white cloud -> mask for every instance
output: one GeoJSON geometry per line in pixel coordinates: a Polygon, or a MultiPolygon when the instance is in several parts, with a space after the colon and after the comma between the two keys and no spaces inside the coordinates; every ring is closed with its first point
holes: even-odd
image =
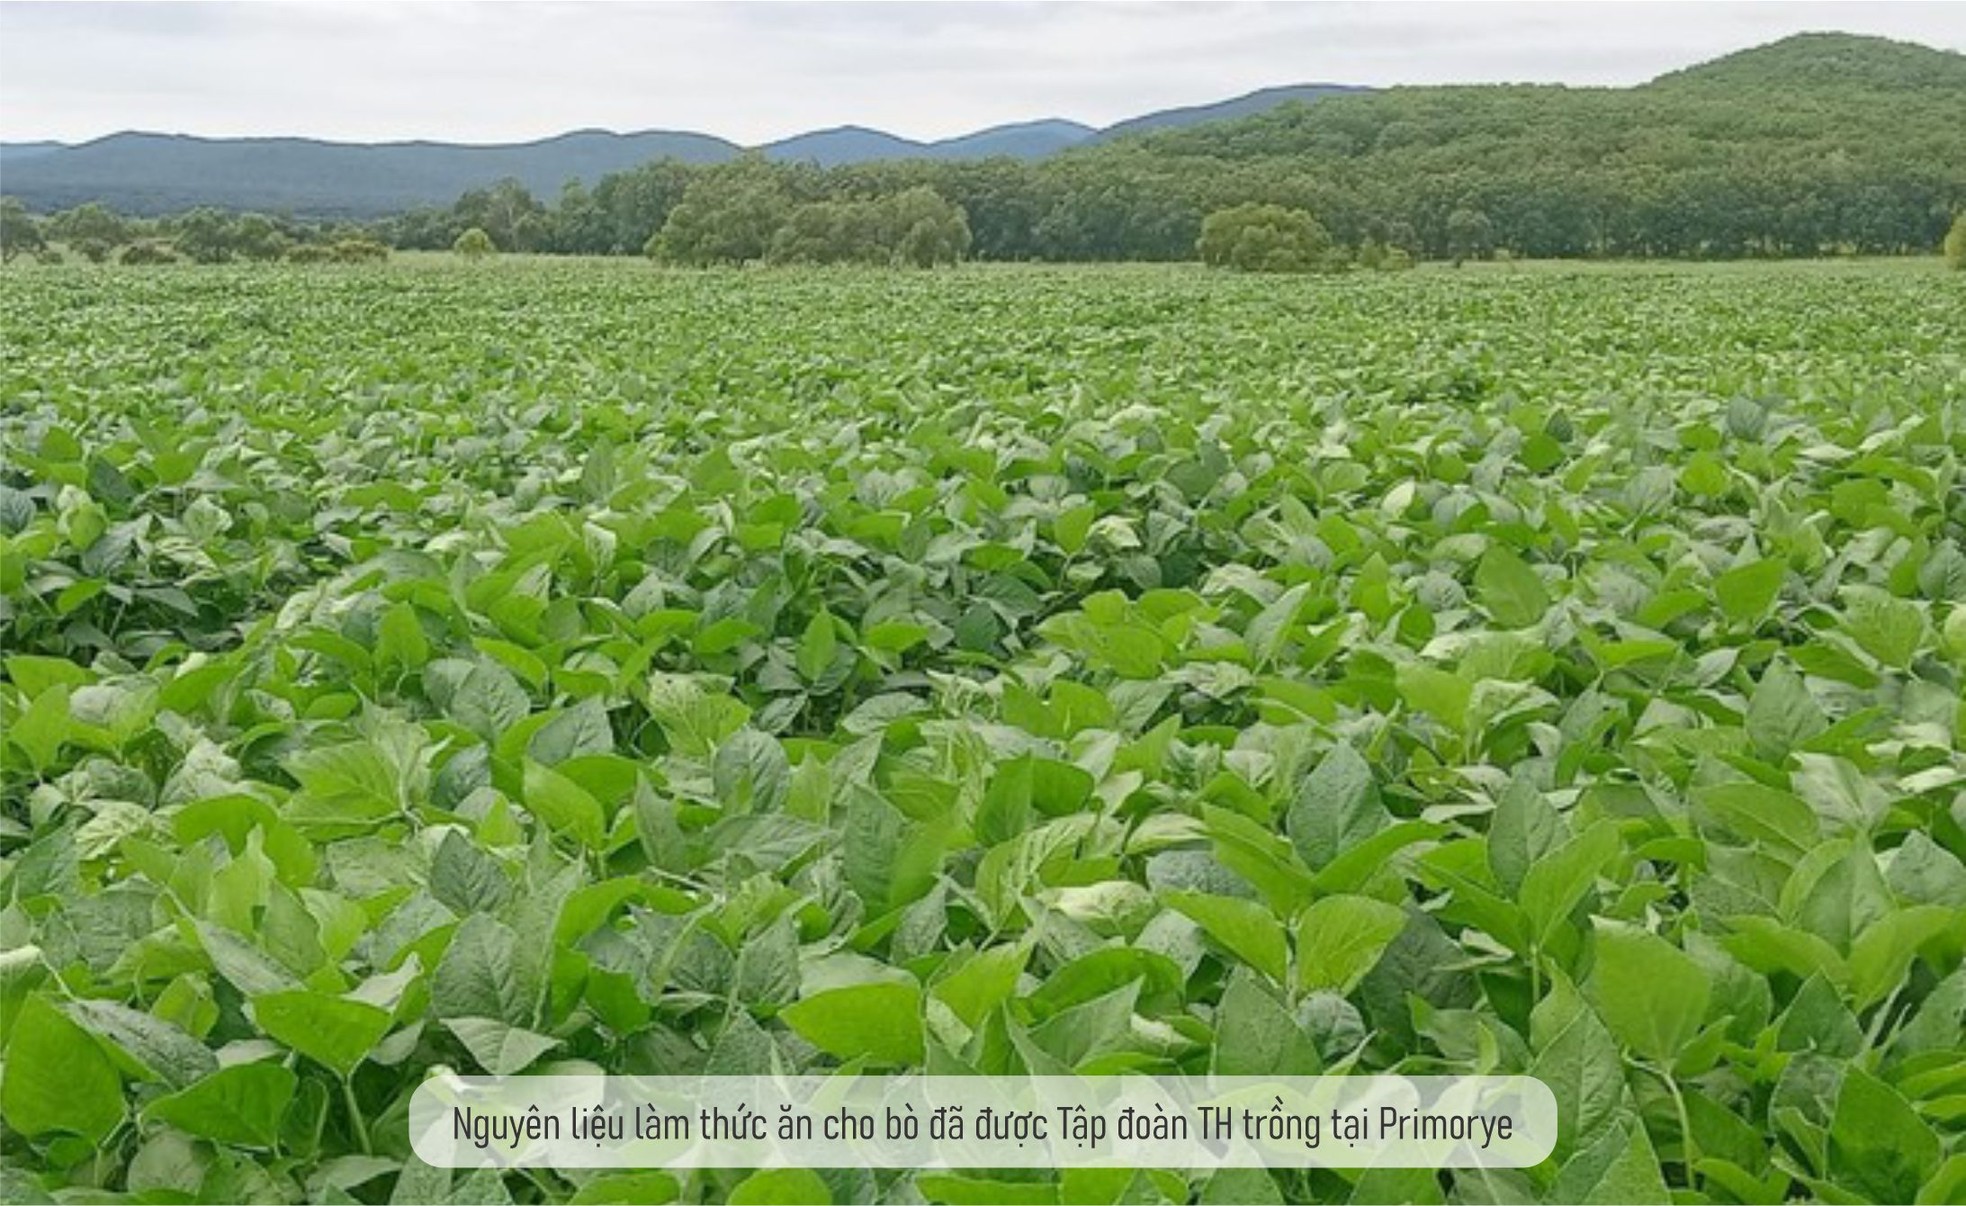
{"type": "Polygon", "coordinates": [[[906,4],[452,3],[0,3],[0,137],[81,140],[129,127],[210,135],[298,134],[329,138],[512,141],[585,127],[694,129],[752,144],[831,124],[866,124],[920,139],[947,136],[998,123],[1059,115],[1098,125],[1162,107],[1213,101],[1272,84],[1318,81],[1369,84],[1512,81],[1623,84],[1805,29],[1843,29],[1966,49],[1966,5],[1849,3],[906,4]]]}

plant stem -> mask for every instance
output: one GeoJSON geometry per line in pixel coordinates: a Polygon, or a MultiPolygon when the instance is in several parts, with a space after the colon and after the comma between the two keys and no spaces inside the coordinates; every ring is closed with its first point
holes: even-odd
{"type": "Polygon", "coordinates": [[[1688,1189],[1695,1188],[1694,1166],[1699,1157],[1698,1146],[1693,1134],[1683,1095],[1675,1078],[1669,1070],[1658,1068],[1646,1063],[1637,1064],[1657,1078],[1664,1084],[1674,1101],[1678,1120],[1681,1129],[1682,1155],[1688,1189]]]}
{"type": "Polygon", "coordinates": [[[352,1079],[344,1076],[341,1081],[345,1106],[347,1110],[351,1126],[361,1151],[364,1155],[373,1154],[368,1129],[352,1088],[352,1079]]]}

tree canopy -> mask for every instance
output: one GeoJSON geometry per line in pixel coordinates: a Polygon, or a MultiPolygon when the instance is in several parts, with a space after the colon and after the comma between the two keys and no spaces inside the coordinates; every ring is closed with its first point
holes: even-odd
{"type": "MultiPolygon", "coordinates": [[[[1877,39],[1824,35],[1788,39],[1633,88],[1490,86],[1392,88],[1285,105],[1255,116],[1111,139],[1036,161],[878,161],[828,169],[749,158],[713,167],[662,161],[570,190],[527,231],[524,249],[593,254],[641,251],[683,205],[667,255],[681,263],[766,257],[787,222],[786,255],[808,256],[817,231],[848,218],[839,208],[791,217],[801,205],[874,201],[923,187],[962,211],[972,239],[964,255],[987,260],[1172,260],[1194,258],[1204,216],[1243,204],[1272,204],[1313,213],[1339,247],[1382,245],[1436,260],[1505,251],[1524,257],[1734,257],[1926,253],[1939,244],[1966,193],[1966,56],[1877,39]]],[[[476,212],[463,207],[401,216],[382,228],[398,246],[448,246],[476,212]]]]}
{"type": "Polygon", "coordinates": [[[40,223],[15,198],[0,198],[0,261],[10,260],[23,253],[38,252],[44,249],[45,242],[40,223]]]}
{"type": "Polygon", "coordinates": [[[1330,266],[1330,236],[1310,213],[1273,204],[1245,204],[1211,213],[1203,222],[1196,250],[1205,264],[1245,271],[1276,272],[1307,272],[1330,266]]]}

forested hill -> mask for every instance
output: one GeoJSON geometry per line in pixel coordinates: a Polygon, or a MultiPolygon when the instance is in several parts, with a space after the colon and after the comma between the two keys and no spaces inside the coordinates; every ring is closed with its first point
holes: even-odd
{"type": "Polygon", "coordinates": [[[1966,57],[1955,52],[1881,38],[1834,33],[1806,33],[1728,55],[1661,76],[1647,87],[1715,86],[1728,88],[1805,87],[1828,92],[1950,90],[1953,96],[1961,86],[1966,57]]]}
{"type": "Polygon", "coordinates": [[[1483,216],[1492,243],[1526,255],[1810,253],[1837,243],[1872,252],[1934,248],[1954,210],[1966,205],[1966,55],[1881,39],[1812,33],[1736,54],[1627,89],[1506,86],[1398,88],[1295,106],[1203,128],[1169,131],[1073,153],[1056,167],[1069,175],[1125,179],[1127,188],[1191,213],[1246,199],[1271,200],[1309,208],[1344,242],[1374,233],[1444,252],[1456,210],[1483,216]]]}
{"type": "Polygon", "coordinates": [[[1165,110],[1122,121],[1092,134],[1088,142],[1106,142],[1151,131],[1215,123],[1265,112],[1289,102],[1306,103],[1338,95],[1370,92],[1368,88],[1331,84],[1307,84],[1265,88],[1224,102],[1165,110]]]}
{"type": "Polygon", "coordinates": [[[1212,211],[1255,201],[1309,210],[1341,246],[1392,245],[1424,257],[1483,256],[1502,249],[1521,256],[1734,256],[1933,252],[1966,193],[1966,55],[1880,39],[1832,34],[1797,36],[1626,88],[1539,86],[1408,87],[1284,104],[1251,116],[1086,143],[1039,162],[874,162],[816,172],[741,163],[703,170],[659,163],[613,177],[554,208],[499,226],[523,199],[475,194],[448,211],[424,211],[390,222],[386,234],[400,246],[447,247],[463,228],[484,224],[501,246],[576,252],[639,253],[689,195],[693,220],[716,210],[764,234],[729,240],[727,257],[765,254],[773,226],[757,216],[929,187],[963,207],[972,234],[971,257],[1001,260],[1192,259],[1202,219],[1212,211]]]}

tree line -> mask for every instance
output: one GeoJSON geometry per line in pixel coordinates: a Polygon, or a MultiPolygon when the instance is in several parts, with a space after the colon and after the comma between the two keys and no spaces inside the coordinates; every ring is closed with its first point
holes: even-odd
{"type": "Polygon", "coordinates": [[[887,161],[829,168],[748,160],[708,167],[662,161],[567,188],[548,204],[511,182],[466,194],[455,206],[400,215],[379,228],[396,247],[447,247],[462,230],[478,225],[503,249],[572,254],[642,254],[694,188],[691,223],[719,225],[711,207],[752,247],[764,214],[818,205],[864,203],[924,188],[962,211],[970,232],[969,258],[1002,261],[1194,260],[1207,216],[1242,205],[1269,205],[1310,213],[1340,249],[1396,248],[1416,258],[1449,259],[1508,253],[1523,257],[1737,258],[1933,252],[1966,202],[1966,57],[1874,39],[1812,34],[1745,52],[1631,89],[1501,86],[1399,88],[1284,105],[1250,117],[1128,137],[1034,161],[887,161]]]}
{"type": "MultiPolygon", "coordinates": [[[[361,240],[403,249],[447,250],[475,229],[498,251],[590,255],[653,255],[676,262],[867,262],[1188,260],[1199,258],[1208,216],[1250,205],[1310,214],[1328,245],[1308,257],[1471,259],[1501,254],[1538,258],[1722,258],[1931,253],[1966,204],[1966,57],[1869,39],[1808,35],[1626,89],[1507,86],[1402,88],[1288,104],[1250,117],[1123,138],[1034,161],[882,161],[829,168],[748,157],[710,166],[660,160],[540,199],[512,179],[464,193],[452,206],[409,211],[360,228],[310,228],[287,219],[226,218],[205,210],[163,221],[176,249],[193,257],[228,254],[225,221],[238,254],[253,259],[286,238],[286,250],[361,240]]],[[[78,223],[72,212],[45,221],[50,236],[78,223]]]]}
{"type": "Polygon", "coordinates": [[[352,223],[307,222],[285,215],[231,213],[207,206],[164,218],[140,219],[119,214],[98,203],[88,203],[41,218],[31,215],[17,198],[0,198],[0,257],[8,261],[26,253],[48,261],[72,256],[95,263],[160,264],[177,262],[216,263],[235,261],[321,263],[365,263],[387,258],[390,248],[369,229],[352,223]]]}

